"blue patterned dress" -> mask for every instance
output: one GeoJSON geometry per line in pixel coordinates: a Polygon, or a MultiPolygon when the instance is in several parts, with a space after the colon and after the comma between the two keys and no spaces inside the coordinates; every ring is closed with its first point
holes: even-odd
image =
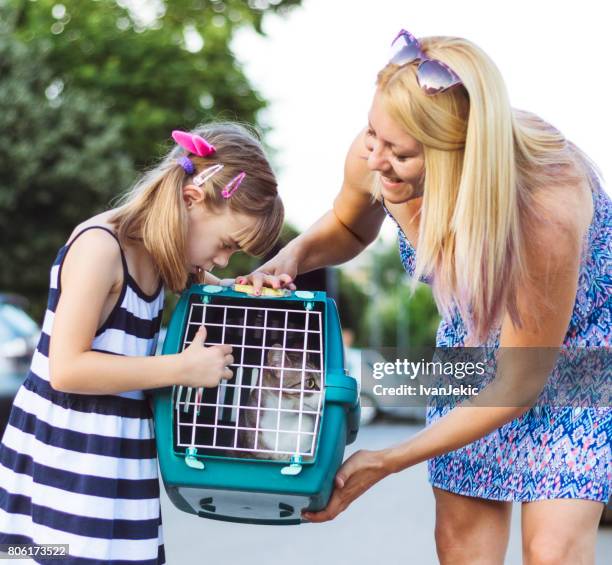
{"type": "MultiPolygon", "coordinates": [[[[593,404],[589,407],[571,406],[560,407],[536,406],[523,415],[482,438],[455,451],[433,458],[428,462],[429,480],[433,486],[458,494],[494,500],[527,502],[535,500],[565,498],[594,500],[606,503],[609,499],[612,480],[612,410],[608,397],[603,403],[593,404]]],[[[592,222],[586,237],[581,260],[578,289],[572,316],[564,342],[564,348],[610,347],[612,324],[612,201],[599,185],[593,191],[594,210],[592,222]]],[[[438,328],[436,342],[438,347],[463,347],[467,332],[461,317],[456,313],[451,320],[442,320],[438,328]]],[[[402,262],[410,277],[414,274],[416,258],[414,249],[398,224],[399,249],[402,262]]],[[[557,363],[550,379],[577,379],[571,372],[572,366],[557,363]]],[[[427,423],[435,422],[451,408],[428,406],[427,423]]],[[[485,346],[498,348],[500,329],[492,332],[485,346]]],[[[608,390],[612,376],[606,368],[604,378],[608,390]]]]}

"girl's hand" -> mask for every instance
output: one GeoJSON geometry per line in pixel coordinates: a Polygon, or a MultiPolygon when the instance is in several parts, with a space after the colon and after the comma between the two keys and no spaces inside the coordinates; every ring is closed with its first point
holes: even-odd
{"type": "Polygon", "coordinates": [[[236,278],[236,284],[251,284],[254,288],[255,294],[264,286],[270,287],[275,289],[286,288],[290,290],[296,290],[296,286],[293,282],[298,272],[298,261],[295,255],[288,250],[286,246],[274,257],[269,261],[248,275],[244,276],[240,276],[236,278]]]}
{"type": "Polygon", "coordinates": [[[317,512],[304,512],[302,517],[311,522],[325,522],[333,519],[344,510],[357,498],[372,486],[392,472],[384,466],[382,452],[364,450],[360,450],[347,459],[340,468],[335,477],[335,488],[327,506],[324,510],[317,512]]]}
{"type": "Polygon", "coordinates": [[[177,384],[196,388],[200,387],[211,388],[217,387],[222,379],[231,379],[234,373],[227,367],[235,362],[232,353],[232,345],[217,345],[206,347],[204,343],[207,333],[205,327],[201,326],[195,335],[192,342],[184,351],[179,354],[180,366],[179,375],[177,379],[177,384]]]}

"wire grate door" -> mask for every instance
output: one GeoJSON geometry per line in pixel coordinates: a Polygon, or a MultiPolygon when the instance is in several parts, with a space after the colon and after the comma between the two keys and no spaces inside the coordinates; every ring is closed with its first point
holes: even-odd
{"type": "Polygon", "coordinates": [[[294,455],[306,460],[313,457],[321,416],[324,385],[323,328],[323,308],[307,310],[297,301],[256,301],[257,306],[244,306],[256,302],[225,299],[211,303],[192,302],[181,348],[189,346],[199,326],[204,324],[207,330],[206,345],[228,344],[233,347],[234,364],[230,366],[234,376],[213,389],[175,387],[173,397],[176,449],[181,452],[194,447],[198,453],[265,459],[288,460],[294,455]]]}

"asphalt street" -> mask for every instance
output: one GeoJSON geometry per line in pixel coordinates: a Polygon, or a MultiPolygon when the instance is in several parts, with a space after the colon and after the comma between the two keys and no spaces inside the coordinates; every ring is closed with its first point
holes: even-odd
{"type": "MultiPolygon", "coordinates": [[[[177,510],[166,496],[162,494],[162,506],[167,563],[171,565],[197,564],[252,565],[367,565],[428,565],[437,563],[433,534],[434,526],[434,499],[427,480],[425,464],[421,464],[396,475],[390,476],[367,492],[334,521],[323,524],[305,524],[297,526],[259,526],[219,522],[200,518],[177,510]]],[[[419,430],[419,425],[386,421],[361,428],[357,441],[347,448],[347,455],[358,449],[376,449],[397,443],[419,430]]],[[[512,532],[506,563],[512,565],[521,564],[520,535],[520,507],[514,506],[512,532]]],[[[608,563],[612,550],[612,527],[599,529],[596,564],[608,563]]]]}

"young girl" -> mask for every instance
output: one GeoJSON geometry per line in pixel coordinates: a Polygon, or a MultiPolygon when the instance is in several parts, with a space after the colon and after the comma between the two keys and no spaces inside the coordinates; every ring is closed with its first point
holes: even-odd
{"type": "Polygon", "coordinates": [[[230,346],[203,347],[206,331],[202,327],[189,347],[179,354],[154,357],[166,288],[178,293],[190,280],[219,282],[206,271],[223,266],[238,249],[254,255],[263,254],[277,239],[285,216],[273,173],[258,140],[242,127],[231,123],[199,127],[193,134],[177,131],[172,134],[178,145],[136,184],[121,206],[93,217],[77,227],[57,255],[51,270],[49,299],[41,336],[28,376],[18,392],[0,448],[0,544],[68,544],[70,563],[164,563],[156,456],[150,409],[142,390],[178,384],[196,387],[213,387],[233,374],[227,367],[233,363],[230,346]]]}

